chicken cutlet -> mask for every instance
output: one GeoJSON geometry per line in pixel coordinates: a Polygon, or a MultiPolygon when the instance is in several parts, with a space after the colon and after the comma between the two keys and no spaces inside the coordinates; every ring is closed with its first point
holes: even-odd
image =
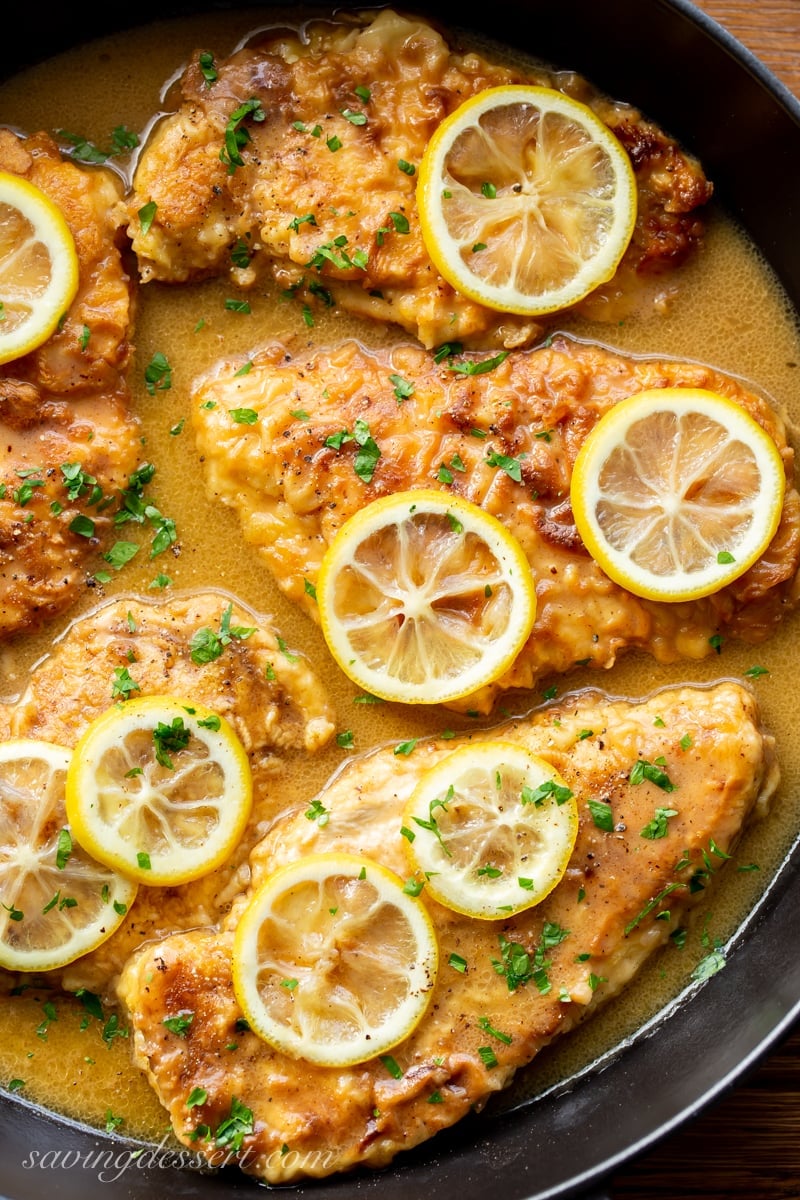
{"type": "Polygon", "coordinates": [[[288,766],[294,754],[319,751],[334,733],[334,716],[321,683],[302,656],[285,653],[267,619],[224,592],[200,591],[149,602],[132,596],[113,600],[74,622],[33,672],[26,690],[16,703],[0,706],[0,740],[31,738],[73,747],[91,720],[128,696],[173,695],[204,705],[231,722],[247,753],[253,777],[254,804],[249,824],[236,850],[221,866],[192,883],[171,887],[141,887],[122,925],[108,940],[58,973],[59,981],[70,991],[83,987],[109,997],[113,980],[132,950],[147,939],[164,937],[170,931],[216,922],[248,881],[248,853],[287,801],[288,766]]]}
{"type": "MultiPolygon", "coordinates": [[[[441,964],[429,1007],[417,1028],[393,1050],[389,1065],[379,1057],[350,1068],[323,1067],[286,1056],[243,1027],[231,981],[232,937],[248,896],[236,902],[219,930],[191,930],[143,947],[124,968],[118,989],[132,1023],[135,1058],[151,1080],[181,1140],[218,1162],[232,1113],[240,1134],[235,1158],[243,1170],[273,1184],[365,1166],[378,1167],[482,1106],[548,1043],[570,1030],[623,988],[644,962],[687,918],[687,910],[708,892],[752,813],[764,813],[779,776],[771,737],[760,728],[756,701],[742,685],[724,680],[711,686],[668,689],[637,703],[585,691],[471,737],[509,739],[551,762],[578,799],[579,833],[566,875],[542,903],[507,920],[479,920],[455,913],[421,891],[436,930],[441,964]],[[637,783],[635,763],[660,763],[672,789],[667,800],[652,774],[637,783]],[[528,971],[512,979],[502,947],[527,955],[528,971]],[[184,1037],[168,1031],[165,1016],[193,1013],[184,1037]],[[670,805],[663,836],[649,837],[646,830],[665,803],[670,805]],[[591,804],[608,805],[614,824],[594,820],[591,804]],[[464,962],[463,972],[447,964],[464,962]]],[[[404,879],[409,873],[401,831],[404,804],[425,771],[451,752],[460,741],[432,738],[400,758],[387,746],[353,761],[319,793],[328,822],[306,819],[307,802],[278,820],[251,855],[251,892],[276,868],[314,852],[347,851],[381,863],[404,879]]]]}
{"type": "Polygon", "coordinates": [[[137,466],[141,432],[129,405],[127,377],[131,355],[131,285],[120,247],[124,240],[118,212],[120,183],[109,170],[83,168],[63,158],[55,143],[43,132],[22,140],[7,130],[0,130],[0,169],[20,176],[47,194],[63,212],[75,240],[80,274],[78,293],[58,330],[37,350],[0,366],[0,429],[3,451],[0,460],[0,639],[6,639],[63,612],[73,605],[114,529],[113,503],[137,466]]]}
{"type": "Polygon", "coordinates": [[[626,357],[604,348],[559,337],[547,348],[513,351],[486,373],[465,374],[414,345],[372,352],[353,341],[293,358],[281,344],[265,348],[246,375],[227,362],[196,384],[191,414],[211,496],[238,511],[246,541],[260,554],[287,595],[318,620],[313,594],[322,557],[346,518],[379,496],[419,487],[431,487],[472,500],[502,521],[523,546],[537,582],[537,615],[532,634],[509,670],[495,683],[449,706],[487,712],[501,689],[531,687],[547,673],[567,671],[576,664],[608,669],[625,648],[643,648],[662,663],[703,657],[714,651],[709,639],[720,633],[754,643],[764,640],[797,600],[800,556],[800,499],[794,485],[794,458],[781,417],[740,381],[698,363],[626,357]],[[614,403],[643,389],[685,385],[719,392],[741,404],[773,437],[785,463],[787,485],[780,527],[763,557],[736,581],[707,598],[679,604],[641,599],[611,581],[586,551],[576,531],[570,505],[570,479],[577,451],[594,424],[614,403]],[[374,470],[367,482],[355,469],[361,447],[352,434],[358,422],[374,443],[374,470]],[[250,425],[235,421],[237,409],[253,414],[250,425]]]}
{"type": "Polygon", "coordinates": [[[224,60],[214,61],[208,50],[195,52],[181,79],[181,106],[157,124],[139,160],[132,194],[126,201],[130,233],[142,280],[177,282],[228,274],[241,287],[251,287],[266,273],[309,306],[335,304],[362,317],[397,324],[429,347],[454,339],[480,347],[530,344],[543,327],[529,318],[493,312],[458,293],[436,272],[423,242],[415,199],[415,170],[436,127],[465,100],[486,88],[525,82],[559,89],[590,105],[621,141],[632,161],[638,186],[638,218],[632,240],[614,279],[591,295],[578,310],[596,319],[616,321],[649,303],[661,306],[675,281],[665,284],[665,275],[693,252],[703,235],[700,211],[713,191],[699,164],[635,108],[606,99],[573,73],[519,70],[449,46],[440,32],[422,19],[388,10],[304,25],[302,32],[268,30],[224,60]],[[650,300],[643,298],[643,280],[650,280],[650,300]]]}

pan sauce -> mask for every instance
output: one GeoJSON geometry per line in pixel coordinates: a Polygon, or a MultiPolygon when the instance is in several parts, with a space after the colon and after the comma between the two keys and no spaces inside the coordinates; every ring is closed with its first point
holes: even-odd
{"type": "MultiPolygon", "coordinates": [[[[295,350],[355,335],[371,346],[390,342],[395,332],[361,326],[337,313],[321,313],[309,331],[298,310],[262,288],[250,297],[252,316],[224,310],[230,284],[214,282],[187,288],[148,284],[141,294],[131,382],[146,441],[142,455],[157,464],[151,494],[161,512],[177,521],[178,553],[129,564],[103,589],[88,589],[78,607],[38,635],[20,639],[0,651],[4,699],[24,689],[27,672],[70,621],[107,596],[134,593],[156,597],[149,585],[159,571],[171,576],[173,588],[221,586],[273,619],[290,647],[302,647],[329,690],[343,730],[353,730],[355,752],[439,730],[467,728],[470,719],[448,712],[353,704],[355,690],[333,665],[318,629],[281,596],[268,573],[244,544],[235,514],[213,508],[203,493],[200,467],[189,428],[181,428],[192,379],[224,354],[248,353],[268,338],[279,337],[295,350]],[[149,397],[144,386],[144,369],[157,351],[166,355],[172,368],[172,387],[149,397]]],[[[608,675],[582,672],[555,681],[560,694],[582,685],[637,697],[666,684],[741,675],[755,663],[770,671],[754,682],[766,724],[776,734],[784,780],[768,820],[750,829],[707,905],[702,905],[683,952],[667,947],[619,999],[539,1060],[497,1104],[507,1106],[555,1085],[614,1050],[679,994],[709,942],[724,941],[737,929],[792,843],[800,809],[800,751],[794,731],[794,688],[798,667],[795,616],[763,647],[723,645],[720,656],[663,668],[642,655],[630,654],[608,675]],[[755,862],[760,870],[736,871],[755,862]]],[[[712,205],[704,252],[683,272],[681,297],[667,316],[603,327],[564,321],[563,331],[631,353],[691,358],[743,377],[799,422],[800,331],[795,314],[769,268],[736,226],[712,205]]],[[[251,29],[266,23],[260,14],[220,14],[161,24],[101,41],[32,69],[0,86],[0,121],[23,132],[64,129],[106,146],[113,127],[123,124],[143,135],[159,106],[163,83],[176,76],[189,52],[202,45],[223,56],[251,29]]],[[[76,1003],[34,988],[0,1003],[0,1085],[23,1079],[22,1096],[94,1125],[118,1124],[120,1132],[161,1141],[167,1119],[146,1082],[131,1068],[126,1037],[102,1038],[103,1025],[76,1003]]],[[[292,795],[309,799],[350,753],[334,745],[315,757],[296,757],[291,766],[292,795]]],[[[502,711],[522,712],[543,700],[537,693],[507,698],[502,711]]]]}

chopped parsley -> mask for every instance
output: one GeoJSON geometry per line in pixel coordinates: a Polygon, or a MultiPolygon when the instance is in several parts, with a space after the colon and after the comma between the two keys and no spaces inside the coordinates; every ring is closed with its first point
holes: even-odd
{"type": "Polygon", "coordinates": [[[57,130],[58,136],[72,145],[71,157],[75,160],[89,164],[101,165],[111,158],[120,156],[127,153],[139,145],[139,136],[122,125],[113,127],[110,137],[110,145],[108,150],[103,150],[80,135],[61,129],[57,130]]]}
{"type": "Polygon", "coordinates": [[[514,481],[520,483],[522,478],[522,468],[521,463],[525,455],[523,454],[518,457],[511,457],[492,450],[487,456],[486,461],[487,465],[502,469],[514,481]]]}
{"type": "Polygon", "coordinates": [[[209,88],[217,79],[218,75],[214,62],[213,54],[208,52],[201,52],[198,58],[198,64],[206,84],[209,88]]]}
{"type": "Polygon", "coordinates": [[[394,394],[399,403],[413,396],[415,389],[414,383],[406,380],[401,376],[397,374],[391,374],[388,379],[392,383],[394,390],[394,394]]]}
{"type": "Polygon", "coordinates": [[[505,977],[510,991],[514,991],[520,986],[533,981],[542,995],[550,991],[551,985],[548,975],[548,970],[551,964],[545,957],[547,951],[563,942],[569,935],[569,931],[552,922],[546,922],[536,948],[532,956],[520,943],[511,942],[501,933],[499,939],[501,959],[492,959],[492,964],[496,972],[505,977]]]}
{"type": "Polygon", "coordinates": [[[664,769],[666,761],[660,757],[652,763],[643,759],[637,760],[630,772],[629,781],[631,785],[638,785],[647,779],[666,792],[671,792],[675,790],[675,786],[664,769]]]}
{"type": "Polygon", "coordinates": [[[258,415],[255,410],[248,408],[236,408],[229,410],[229,414],[234,422],[238,424],[253,425],[258,422],[258,415]]]}
{"type": "Polygon", "coordinates": [[[141,690],[140,686],[131,676],[127,667],[115,668],[111,691],[113,698],[127,699],[132,692],[141,690]]]}
{"type": "Polygon", "coordinates": [[[58,870],[64,870],[71,855],[73,847],[72,838],[70,832],[67,828],[62,828],[58,834],[56,856],[56,865],[58,870]]]}
{"type": "Polygon", "coordinates": [[[224,137],[224,145],[220,152],[219,158],[227,167],[229,175],[234,173],[237,168],[246,165],[240,153],[251,140],[251,135],[247,129],[243,128],[242,123],[248,118],[256,122],[262,122],[267,118],[259,99],[251,98],[235,109],[231,114],[226,126],[224,137]]]}
{"type": "Polygon", "coordinates": [[[305,813],[306,818],[317,823],[319,827],[323,827],[329,822],[330,815],[328,810],[317,797],[311,802],[310,806],[305,813]]]}
{"type": "Polygon", "coordinates": [[[198,665],[205,665],[218,659],[227,645],[234,639],[245,640],[255,632],[255,627],[231,626],[232,601],[221,614],[219,634],[207,627],[197,630],[190,640],[191,661],[198,665]]]}
{"type": "Polygon", "coordinates": [[[161,352],[156,352],[145,369],[144,376],[147,393],[154,397],[157,391],[170,389],[172,383],[171,366],[166,356],[161,352]]]}
{"type": "Polygon", "coordinates": [[[614,822],[611,804],[605,801],[590,799],[588,802],[588,807],[595,826],[599,829],[606,832],[612,832],[614,827],[614,822]]]}
{"type": "Polygon", "coordinates": [[[488,373],[500,365],[508,356],[509,351],[503,351],[491,358],[477,361],[474,360],[457,362],[448,364],[450,370],[462,374],[471,376],[488,373]]]}
{"type": "Polygon", "coordinates": [[[150,201],[138,209],[138,214],[141,230],[143,234],[147,234],[151,227],[157,211],[157,203],[154,201],[150,201]]]}
{"type": "Polygon", "coordinates": [[[726,964],[726,960],[722,951],[717,947],[700,960],[690,975],[693,982],[701,982],[709,978],[723,969],[726,964]]]}
{"type": "Polygon", "coordinates": [[[536,807],[542,807],[546,798],[551,798],[560,806],[567,802],[573,795],[572,790],[565,785],[559,784],[552,780],[545,781],[533,790],[528,785],[524,785],[521,792],[520,799],[522,804],[532,804],[536,807]]]}
{"type": "Polygon", "coordinates": [[[159,721],[153,731],[153,737],[156,749],[156,758],[159,764],[170,770],[175,768],[169,752],[175,752],[186,747],[191,736],[191,730],[185,726],[183,718],[178,716],[169,724],[159,721]]]}
{"type": "Polygon", "coordinates": [[[381,451],[371,434],[368,424],[363,419],[359,418],[354,422],[353,433],[343,430],[326,438],[324,445],[338,452],[344,444],[354,441],[359,448],[354,459],[354,471],[363,482],[367,483],[371,482],[378,462],[381,456],[381,451]]]}
{"type": "Polygon", "coordinates": [[[485,1015],[478,1018],[478,1024],[483,1031],[504,1044],[510,1045],[513,1039],[510,1035],[500,1031],[492,1026],[489,1020],[485,1015]]]}
{"type": "Polygon", "coordinates": [[[668,831],[668,821],[670,818],[678,815],[678,811],[674,809],[662,807],[656,807],[653,819],[648,824],[644,826],[640,832],[640,836],[646,839],[653,840],[661,839],[667,835],[668,831]]]}
{"type": "Polygon", "coordinates": [[[402,1078],[403,1072],[395,1059],[390,1055],[381,1055],[379,1059],[393,1079],[398,1080],[402,1078]]]}
{"type": "Polygon", "coordinates": [[[168,1031],[182,1038],[186,1037],[194,1019],[194,1012],[187,1010],[173,1016],[162,1018],[162,1023],[168,1031]]]}

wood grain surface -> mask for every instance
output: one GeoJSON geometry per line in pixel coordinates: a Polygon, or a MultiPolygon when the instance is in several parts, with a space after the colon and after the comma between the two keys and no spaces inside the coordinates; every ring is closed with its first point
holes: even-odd
{"type": "MultiPolygon", "coordinates": [[[[701,1115],[613,1177],[607,1190],[612,1200],[800,1200],[800,1030],[796,1031],[735,1089],[701,1115]]],[[[694,0],[697,5],[754,53],[794,94],[800,97],[800,0],[694,0]]]]}

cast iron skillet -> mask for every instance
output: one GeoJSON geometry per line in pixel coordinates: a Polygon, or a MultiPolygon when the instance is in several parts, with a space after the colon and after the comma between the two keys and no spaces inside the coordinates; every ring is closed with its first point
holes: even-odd
{"type": "MultiPolygon", "coordinates": [[[[785,1037],[800,1014],[800,909],[793,895],[800,884],[800,844],[776,874],[759,905],[727,949],[727,968],[680,998],[665,1018],[645,1029],[623,1051],[570,1086],[508,1111],[499,1103],[403,1156],[381,1173],[331,1179],[288,1190],[313,1200],[379,1195],[381,1199],[480,1200],[499,1187],[505,1200],[601,1197],[609,1175],[734,1085],[767,1051],[785,1037]]],[[[684,141],[700,157],[715,184],[717,200],[750,232],[800,310],[800,105],[757,59],[686,0],[503,0],[468,20],[462,8],[432,1],[416,7],[452,23],[485,30],[560,66],[577,70],[616,97],[630,100],[684,141]]],[[[254,1183],[233,1170],[210,1176],[147,1149],[136,1158],[137,1145],[58,1119],[19,1099],[0,1095],[0,1188],[7,1200],[39,1200],[52,1191],[63,1200],[145,1199],[168,1191],[175,1200],[213,1200],[256,1195],[254,1183]],[[51,1169],[33,1165],[32,1151],[50,1152],[51,1169]]],[[[88,27],[70,5],[44,16],[36,5],[17,6],[14,33],[5,39],[0,71],[8,74],[90,37],[128,27],[134,22],[120,6],[94,14],[88,27]]],[[[227,4],[160,4],[159,18],[227,4]]]]}

